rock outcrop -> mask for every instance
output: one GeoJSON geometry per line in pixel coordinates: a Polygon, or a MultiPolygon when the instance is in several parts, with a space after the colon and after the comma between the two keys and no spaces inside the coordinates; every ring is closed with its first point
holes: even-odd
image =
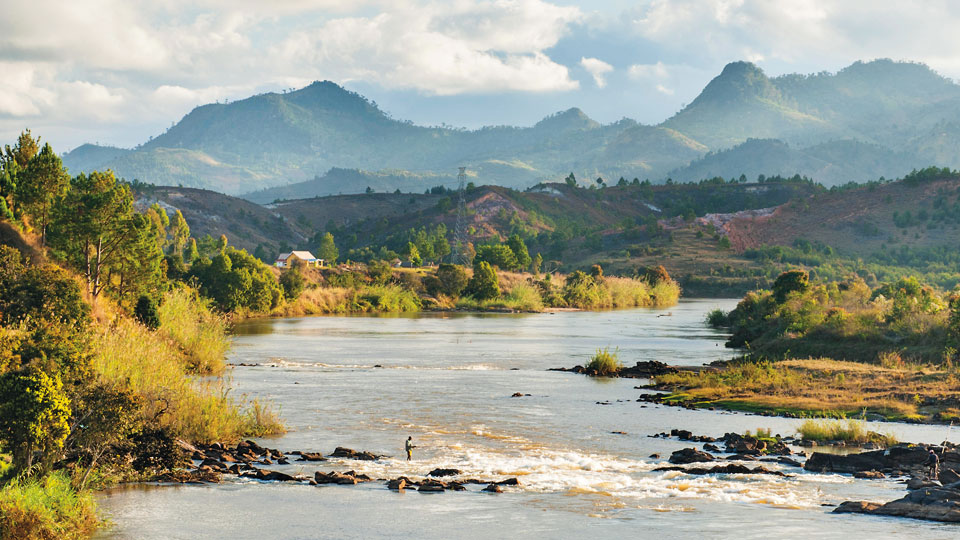
{"type": "Polygon", "coordinates": [[[955,483],[947,486],[927,488],[916,490],[909,493],[903,498],[883,504],[859,501],[848,501],[843,503],[835,509],[833,513],[858,513],[876,515],[894,516],[946,522],[960,522],[960,483],[955,483]]]}
{"type": "Polygon", "coordinates": [[[715,461],[715,457],[710,454],[693,448],[686,448],[673,452],[668,460],[670,463],[677,464],[684,464],[715,461]]]}

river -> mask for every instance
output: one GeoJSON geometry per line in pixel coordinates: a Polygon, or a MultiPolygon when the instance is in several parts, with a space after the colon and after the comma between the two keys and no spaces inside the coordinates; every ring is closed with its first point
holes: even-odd
{"type": "MultiPolygon", "coordinates": [[[[437,467],[460,468],[466,477],[500,479],[517,476],[522,485],[498,495],[476,491],[439,493],[391,492],[378,482],[349,486],[307,486],[229,478],[221,485],[141,486],[114,489],[99,495],[99,504],[113,525],[98,534],[99,539],[235,539],[524,537],[529,538],[666,538],[871,537],[949,538],[960,530],[954,525],[856,515],[830,515],[831,506],[846,500],[892,500],[906,492],[897,480],[856,480],[846,476],[811,474],[786,466],[787,478],[756,475],[693,476],[651,471],[673,451],[691,444],[648,436],[677,427],[708,436],[767,427],[783,435],[792,434],[800,421],[721,412],[693,411],[636,402],[642,380],[593,378],[546,369],[584,364],[598,347],[616,348],[625,364],[654,359],[677,365],[698,365],[733,355],[722,346],[724,335],[705,326],[705,313],[714,308],[732,309],[735,300],[687,300],[672,308],[533,314],[426,314],[384,317],[317,317],[251,321],[237,326],[230,355],[234,392],[275,402],[290,429],[285,435],[258,441],[275,449],[325,452],[343,446],[392,456],[373,463],[345,460],[269,467],[291,473],[352,469],[375,477],[420,476],[437,467]],[[410,435],[417,446],[412,462],[404,460],[403,442],[410,435]]],[[[877,423],[870,428],[895,434],[902,440],[936,442],[948,435],[945,427],[877,423]]]]}

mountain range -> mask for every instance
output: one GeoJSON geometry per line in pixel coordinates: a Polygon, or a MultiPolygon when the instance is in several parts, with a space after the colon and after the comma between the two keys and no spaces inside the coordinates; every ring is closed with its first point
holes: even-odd
{"type": "Polygon", "coordinates": [[[804,175],[828,185],[902,175],[912,169],[932,165],[955,167],[960,163],[960,86],[922,64],[879,60],[855,63],[835,73],[770,77],[748,61],[728,64],[691,103],[658,126],[644,125],[627,118],[611,124],[598,123],[576,108],[558,112],[529,127],[493,126],[474,130],[422,126],[393,118],[366,98],[325,80],[288,93],[268,93],[229,103],[198,106],[166,132],[131,150],[85,144],[62,156],[71,173],[110,168],[125,178],[155,184],[206,188],[260,202],[366,191],[421,191],[435,185],[455,185],[457,166],[466,166],[474,183],[526,188],[541,181],[560,180],[572,171],[582,183],[602,176],[609,183],[619,178],[694,180],[717,176],[804,175]]]}

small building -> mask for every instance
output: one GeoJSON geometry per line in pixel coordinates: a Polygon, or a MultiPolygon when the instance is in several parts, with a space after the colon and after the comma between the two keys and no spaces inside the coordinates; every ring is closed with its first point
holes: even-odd
{"type": "Polygon", "coordinates": [[[323,266],[323,259],[318,259],[310,251],[293,251],[288,253],[281,253],[275,261],[274,266],[278,268],[288,268],[292,266],[296,260],[300,260],[308,267],[319,267],[323,266]]]}

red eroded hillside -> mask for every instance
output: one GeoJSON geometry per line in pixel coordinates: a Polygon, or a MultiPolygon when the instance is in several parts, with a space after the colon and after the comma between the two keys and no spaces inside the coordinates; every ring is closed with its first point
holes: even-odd
{"type": "Polygon", "coordinates": [[[940,220],[937,216],[950,215],[960,207],[960,179],[944,179],[915,184],[900,182],[860,187],[855,189],[817,194],[779,206],[770,215],[732,218],[724,227],[733,248],[739,252],[764,245],[792,245],[796,239],[818,241],[850,254],[863,254],[875,252],[885,245],[905,244],[915,247],[956,244],[960,239],[956,222],[952,220],[940,220]]]}

